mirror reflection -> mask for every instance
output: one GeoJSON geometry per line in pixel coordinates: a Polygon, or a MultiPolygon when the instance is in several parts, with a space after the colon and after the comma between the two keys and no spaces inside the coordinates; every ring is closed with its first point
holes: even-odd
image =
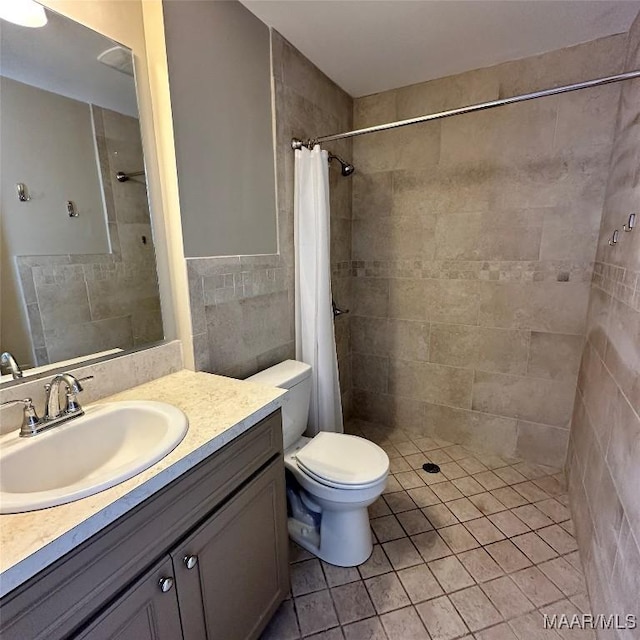
{"type": "MultiPolygon", "coordinates": [[[[23,370],[97,353],[128,349],[163,339],[160,303],[131,52],[124,47],[95,32],[47,9],[47,25],[33,29],[0,20],[0,278],[0,352],[10,352],[23,370]]],[[[2,374],[11,373],[4,363],[2,374]]]]}

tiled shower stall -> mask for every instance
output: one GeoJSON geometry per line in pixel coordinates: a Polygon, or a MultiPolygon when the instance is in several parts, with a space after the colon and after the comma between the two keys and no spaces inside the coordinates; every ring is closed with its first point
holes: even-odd
{"type": "MultiPolygon", "coordinates": [[[[590,283],[601,218],[621,85],[610,85],[354,139],[354,162],[359,172],[354,178],[352,258],[354,262],[352,340],[354,415],[418,433],[482,446],[506,455],[521,455],[534,462],[561,466],[565,459],[578,370],[583,348],[590,283]]],[[[523,93],[622,71],[626,38],[623,34],[555,52],[355,100],[356,128],[523,93]]]]}

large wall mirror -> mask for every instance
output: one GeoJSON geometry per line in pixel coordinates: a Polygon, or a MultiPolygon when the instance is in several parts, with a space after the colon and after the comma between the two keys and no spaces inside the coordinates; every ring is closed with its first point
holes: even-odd
{"type": "Polygon", "coordinates": [[[127,48],[46,8],[47,24],[37,29],[0,21],[0,352],[10,351],[27,375],[29,369],[85,356],[128,350],[164,339],[154,247],[146,185],[132,54],[127,48]]]}

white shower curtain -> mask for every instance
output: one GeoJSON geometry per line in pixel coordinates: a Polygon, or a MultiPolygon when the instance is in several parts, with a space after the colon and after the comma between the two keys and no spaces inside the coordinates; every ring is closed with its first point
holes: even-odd
{"type": "Polygon", "coordinates": [[[303,147],[295,152],[294,238],[295,252],[295,288],[296,358],[312,366],[312,388],[308,430],[313,434],[322,431],[343,432],[343,425],[333,318],[330,272],[330,227],[328,153],[316,145],[312,151],[303,147]]]}

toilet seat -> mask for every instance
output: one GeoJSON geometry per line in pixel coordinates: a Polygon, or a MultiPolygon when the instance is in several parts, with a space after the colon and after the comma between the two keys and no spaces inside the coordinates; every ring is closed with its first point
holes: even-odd
{"type": "Polygon", "coordinates": [[[306,445],[294,454],[300,471],[326,486],[341,489],[362,489],[378,482],[387,475],[389,468],[389,461],[385,452],[377,445],[361,437],[329,432],[320,432],[306,445]]]}
{"type": "Polygon", "coordinates": [[[312,480],[328,488],[348,491],[349,490],[365,489],[376,484],[376,481],[370,483],[355,485],[351,484],[351,485],[342,484],[330,481],[317,475],[302,467],[302,465],[298,464],[298,470],[312,480]]]}

